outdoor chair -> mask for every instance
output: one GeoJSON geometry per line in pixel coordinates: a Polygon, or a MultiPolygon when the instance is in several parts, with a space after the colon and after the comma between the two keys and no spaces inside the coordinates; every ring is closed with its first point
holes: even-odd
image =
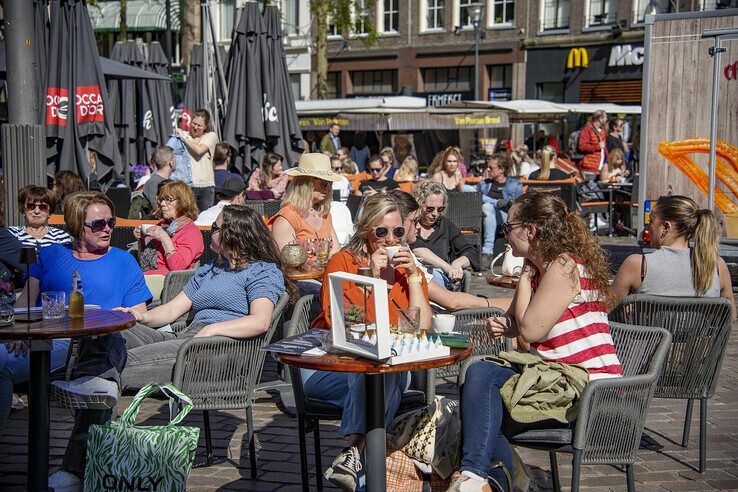
{"type": "MultiPolygon", "coordinates": [[[[455,317],[455,332],[464,333],[468,334],[473,348],[473,356],[497,355],[500,351],[513,349],[510,339],[493,337],[486,325],[486,320],[490,317],[503,315],[504,311],[498,308],[486,308],[462,309],[452,313],[455,317]]],[[[452,364],[436,369],[436,375],[438,379],[458,376],[460,367],[459,364],[452,364]]]]}
{"type": "Polygon", "coordinates": [[[137,240],[133,233],[135,226],[117,226],[112,229],[111,234],[110,245],[117,248],[127,251],[130,249],[129,245],[134,244],[134,247],[137,243],[137,240]]]}
{"type": "Polygon", "coordinates": [[[483,237],[482,235],[483,213],[482,209],[483,201],[483,194],[480,192],[448,192],[448,206],[446,212],[446,217],[458,227],[470,243],[476,248],[479,260],[481,263],[482,241],[483,237]]]}
{"type": "MultiPolygon", "coordinates": [[[[529,430],[508,438],[511,445],[549,451],[554,490],[561,490],[556,456],[556,452],[573,453],[571,491],[578,492],[582,464],[626,465],[628,492],[635,491],[634,464],[645,422],[646,413],[671,342],[671,335],[663,328],[633,326],[612,322],[610,329],[623,370],[623,377],[600,379],[588,382],[579,400],[579,414],[573,428],[556,428],[529,430]]],[[[466,372],[469,366],[483,358],[476,356],[462,362],[458,385],[463,385],[466,372]]]]}
{"type": "Polygon", "coordinates": [[[526,193],[531,192],[548,192],[558,196],[566,203],[567,207],[570,211],[577,211],[577,184],[574,177],[564,180],[538,180],[522,179],[521,181],[526,187],[526,193]]]}
{"type": "Polygon", "coordinates": [[[706,447],[707,399],[714,395],[721,366],[731,329],[731,304],[726,298],[669,297],[637,294],[627,297],[610,312],[609,320],[641,326],[658,326],[668,330],[673,338],[663,370],[655,391],[655,398],[688,399],[682,441],[682,447],[688,446],[693,403],[695,399],[700,399],[700,443],[699,472],[704,473],[706,466],[706,447]]]}
{"type": "Polygon", "coordinates": [[[105,193],[108,198],[113,202],[116,214],[119,217],[128,217],[132,198],[132,190],[127,186],[111,186],[105,193]]]}
{"type": "Polygon", "coordinates": [[[355,223],[358,217],[359,211],[363,202],[363,195],[356,195],[352,194],[347,197],[346,204],[350,211],[352,220],[355,223]]]}
{"type": "MultiPolygon", "coordinates": [[[[309,478],[307,458],[307,446],[306,437],[309,432],[313,432],[315,455],[316,477],[316,486],[319,491],[323,489],[322,478],[322,467],[319,424],[320,420],[340,420],[342,416],[342,409],[331,404],[314,398],[308,398],[304,395],[300,368],[289,366],[290,378],[294,396],[298,421],[298,434],[300,450],[300,461],[303,491],[309,491],[309,478]]],[[[416,371],[412,373],[412,381],[409,390],[403,394],[401,403],[397,411],[397,415],[422,407],[433,401],[435,394],[435,376],[432,369],[427,371],[416,371]]],[[[321,306],[319,297],[315,295],[307,295],[300,298],[295,306],[287,336],[292,336],[309,331],[312,322],[319,313],[321,306]]]]}
{"type": "MultiPolygon", "coordinates": [[[[161,295],[160,305],[168,303],[180,294],[184,287],[195,274],[196,269],[189,269],[191,270],[169,271],[164,280],[164,284],[161,295]]],[[[189,322],[194,315],[190,312],[182,316],[170,324],[173,332],[177,333],[187,326],[189,322]]]]}
{"type": "Polygon", "coordinates": [[[217,257],[217,253],[213,252],[210,246],[212,241],[212,231],[209,229],[200,229],[203,236],[204,246],[204,250],[199,260],[199,265],[203,265],[210,262],[217,257]]]}
{"type": "Polygon", "coordinates": [[[245,200],[244,203],[245,206],[252,209],[257,212],[260,216],[264,216],[265,215],[264,206],[264,202],[260,200],[245,200]]]}
{"type": "Polygon", "coordinates": [[[257,463],[254,439],[254,428],[252,410],[254,402],[254,391],[260,379],[264,364],[265,354],[261,347],[270,343],[282,313],[289,301],[288,293],[284,293],[274,308],[269,328],[264,334],[247,339],[235,339],[219,336],[193,338],[185,342],[179,349],[173,371],[173,384],[190,397],[193,403],[192,410],[203,410],[206,451],[206,467],[213,464],[212,438],[210,424],[210,410],[246,409],[247,440],[249,449],[250,475],[253,480],[257,476],[257,463]]]}

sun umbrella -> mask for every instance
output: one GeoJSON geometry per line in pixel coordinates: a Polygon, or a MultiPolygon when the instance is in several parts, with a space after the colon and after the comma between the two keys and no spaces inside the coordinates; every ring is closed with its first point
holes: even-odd
{"type": "MultiPolygon", "coordinates": [[[[154,147],[165,144],[172,133],[175,122],[175,114],[170,81],[154,80],[147,80],[146,85],[146,97],[144,101],[144,107],[142,124],[146,147],[146,155],[149,156],[154,147]]],[[[149,44],[148,61],[148,69],[161,75],[168,75],[168,61],[159,42],[153,42],[149,44]]]]}
{"type": "Polygon", "coordinates": [[[258,166],[266,150],[267,135],[262,114],[270,96],[264,92],[263,80],[266,63],[262,56],[265,51],[265,34],[263,18],[259,9],[259,3],[249,2],[243,8],[230,50],[227,66],[229,94],[229,103],[223,127],[223,139],[237,151],[237,158],[233,161],[237,168],[243,172],[249,171],[258,166]]]}
{"type": "MultiPolygon", "coordinates": [[[[129,166],[140,165],[136,140],[139,132],[137,123],[138,119],[137,110],[139,106],[139,99],[147,96],[138,90],[141,86],[138,81],[127,79],[116,79],[108,81],[109,106],[112,118],[124,157],[129,166]]],[[[130,40],[126,42],[117,42],[111,52],[111,59],[118,62],[138,68],[143,69],[145,64],[145,59],[135,40],[130,40]]]]}
{"type": "Polygon", "coordinates": [[[51,28],[49,38],[45,125],[49,154],[58,168],[76,171],[85,179],[95,169],[99,182],[110,181],[114,171],[120,173],[122,169],[121,159],[118,151],[106,88],[100,64],[99,55],[85,0],[58,0],[51,3],[50,12],[51,28]],[[94,151],[94,157],[88,157],[88,151],[94,151]]]}
{"type": "Polygon", "coordinates": [[[302,133],[300,128],[293,94],[290,82],[283,42],[283,32],[280,13],[276,6],[267,6],[264,13],[267,37],[266,45],[270,61],[267,65],[269,73],[264,82],[272,84],[271,97],[272,107],[264,110],[265,122],[267,134],[267,147],[284,157],[284,167],[293,167],[297,162],[302,151],[302,133]],[[267,123],[277,124],[271,126],[267,123]],[[276,136],[274,131],[276,125],[276,136]]]}
{"type": "MultiPolygon", "coordinates": [[[[194,44],[193,47],[190,60],[190,65],[185,86],[182,120],[180,124],[181,128],[188,130],[191,118],[191,114],[198,109],[204,108],[205,104],[204,99],[203,76],[203,53],[202,44],[194,44]]],[[[215,78],[215,83],[217,99],[222,100],[223,90],[217,76],[215,78]]],[[[221,59],[225,59],[225,51],[222,46],[218,46],[221,59]]],[[[213,66],[211,72],[215,77],[213,66]]]]}

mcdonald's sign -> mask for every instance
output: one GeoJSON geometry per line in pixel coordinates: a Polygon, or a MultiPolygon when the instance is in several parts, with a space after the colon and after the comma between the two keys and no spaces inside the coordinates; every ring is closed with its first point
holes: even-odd
{"type": "Polygon", "coordinates": [[[570,50],[567,57],[566,67],[567,69],[580,68],[584,68],[588,67],[589,60],[588,55],[586,48],[579,47],[575,47],[570,50]]]}

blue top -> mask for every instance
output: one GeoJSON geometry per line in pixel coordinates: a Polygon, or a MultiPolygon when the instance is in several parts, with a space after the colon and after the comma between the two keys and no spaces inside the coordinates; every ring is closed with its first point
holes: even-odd
{"type": "Polygon", "coordinates": [[[274,263],[258,262],[248,264],[241,270],[224,269],[225,263],[218,264],[209,263],[197,269],[194,276],[185,286],[183,290],[192,303],[192,309],[196,313],[192,322],[201,322],[205,324],[211,324],[243,317],[250,314],[250,303],[259,298],[268,298],[275,306],[285,289],[283,274],[274,263]]]}
{"type": "MultiPolygon", "coordinates": [[[[521,181],[515,178],[510,177],[506,177],[506,180],[502,188],[502,192],[504,200],[512,200],[523,194],[523,185],[521,181]]],[[[488,203],[496,203],[496,201],[488,196],[491,186],[490,181],[486,180],[481,180],[477,187],[477,190],[483,193],[483,202],[488,203]]]]}
{"type": "Polygon", "coordinates": [[[73,271],[78,270],[81,275],[85,304],[96,304],[105,309],[112,309],[116,307],[131,307],[150,300],[152,296],[145,282],[143,272],[133,256],[126,251],[113,247],[103,256],[94,260],[81,260],[74,257],[71,245],[53,244],[40,250],[38,254],[38,263],[30,266],[30,275],[40,280],[39,297],[35,304],[40,307],[40,293],[51,291],[64,291],[69,300],[73,271]]]}
{"type": "Polygon", "coordinates": [[[356,163],[360,173],[365,171],[366,164],[371,155],[370,150],[366,145],[360,149],[352,146],[350,150],[350,160],[356,163]]]}

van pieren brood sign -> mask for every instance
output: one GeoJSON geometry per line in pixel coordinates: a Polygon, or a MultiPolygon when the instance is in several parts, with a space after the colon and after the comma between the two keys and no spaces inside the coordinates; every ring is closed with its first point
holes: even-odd
{"type": "Polygon", "coordinates": [[[644,46],[633,46],[629,44],[623,45],[615,45],[611,47],[610,55],[608,65],[609,67],[632,66],[639,66],[643,64],[644,60],[644,46]]]}

